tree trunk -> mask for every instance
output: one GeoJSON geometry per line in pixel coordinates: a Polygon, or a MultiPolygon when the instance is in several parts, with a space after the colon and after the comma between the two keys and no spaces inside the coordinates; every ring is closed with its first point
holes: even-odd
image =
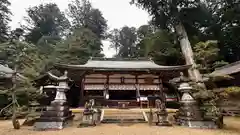
{"type": "Polygon", "coordinates": [[[12,103],[13,107],[12,110],[13,108],[12,113],[12,122],[14,129],[20,129],[20,124],[18,120],[17,119],[16,112],[17,108],[16,103],[17,105],[16,100],[17,102],[16,96],[16,92],[15,94],[16,89],[16,85],[17,71],[17,67],[15,64],[14,74],[13,72],[12,81],[13,84],[12,89],[12,103]]]}
{"type": "Polygon", "coordinates": [[[201,75],[199,71],[196,67],[196,62],[195,64],[194,57],[192,47],[191,48],[190,42],[188,38],[188,36],[184,27],[181,22],[179,23],[175,26],[175,30],[178,36],[178,40],[179,40],[182,52],[185,58],[186,64],[189,65],[193,65],[191,66],[193,67],[188,70],[189,76],[191,80],[195,81],[203,87],[205,88],[205,85],[203,84],[203,80],[201,75]]]}

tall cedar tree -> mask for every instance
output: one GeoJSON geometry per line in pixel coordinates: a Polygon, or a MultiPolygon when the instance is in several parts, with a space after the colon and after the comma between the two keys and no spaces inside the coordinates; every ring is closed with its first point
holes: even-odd
{"type": "Polygon", "coordinates": [[[97,38],[101,38],[101,39],[105,38],[106,34],[107,26],[107,22],[105,18],[103,16],[100,10],[98,9],[93,8],[91,4],[88,0],[76,0],[74,1],[68,5],[68,11],[67,13],[68,15],[72,20],[73,29],[83,27],[89,29],[99,37],[97,38]]]}
{"type": "Polygon", "coordinates": [[[29,33],[25,36],[26,40],[30,42],[35,44],[44,36],[48,36],[52,37],[56,39],[60,39],[62,37],[66,35],[70,27],[70,24],[68,20],[65,16],[63,12],[61,12],[57,5],[53,3],[48,3],[50,4],[42,4],[38,6],[32,7],[27,10],[28,15],[29,16],[24,19],[26,20],[28,24],[25,27],[25,28],[28,32],[29,33]]]}
{"type": "Polygon", "coordinates": [[[7,0],[1,0],[0,3],[0,43],[7,41],[9,35],[8,30],[9,32],[9,28],[8,24],[10,20],[11,22],[10,17],[11,13],[8,7],[9,7],[11,3],[7,0]]]}

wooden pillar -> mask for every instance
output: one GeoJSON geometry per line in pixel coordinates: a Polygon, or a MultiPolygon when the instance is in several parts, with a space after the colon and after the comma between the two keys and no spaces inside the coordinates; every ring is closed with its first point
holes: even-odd
{"type": "Polygon", "coordinates": [[[163,82],[161,78],[161,76],[159,76],[159,84],[160,92],[163,92],[164,91],[163,82]]]}
{"type": "Polygon", "coordinates": [[[109,78],[110,74],[107,74],[107,80],[106,85],[107,83],[106,91],[106,95],[107,93],[110,97],[109,92],[109,78]]]}
{"type": "Polygon", "coordinates": [[[109,89],[109,74],[107,74],[107,80],[106,85],[107,83],[107,89],[109,89]]]}
{"type": "Polygon", "coordinates": [[[138,75],[136,73],[135,77],[136,81],[136,84],[138,84],[138,75]]]}
{"type": "MultiPolygon", "coordinates": [[[[140,88],[136,88],[136,97],[140,96],[141,95],[139,89],[140,88]]],[[[136,81],[135,86],[138,85],[139,85],[138,82],[138,75],[136,73],[135,78],[135,83],[136,81]]]]}
{"type": "Polygon", "coordinates": [[[85,80],[85,78],[84,76],[80,83],[80,88],[81,86],[80,93],[80,105],[84,105],[84,98],[83,100],[84,94],[84,88],[85,82],[84,84],[85,80]]]}
{"type": "Polygon", "coordinates": [[[159,80],[160,86],[159,84],[160,90],[160,96],[161,96],[164,103],[166,103],[166,98],[164,92],[163,82],[159,74],[159,80]]]}

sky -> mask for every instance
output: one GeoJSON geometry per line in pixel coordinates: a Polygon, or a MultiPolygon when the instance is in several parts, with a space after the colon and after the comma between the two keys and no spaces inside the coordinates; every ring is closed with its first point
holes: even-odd
{"type": "MultiPolygon", "coordinates": [[[[90,0],[94,8],[98,8],[102,13],[105,19],[106,19],[110,30],[114,28],[120,28],[124,26],[135,27],[137,28],[142,25],[147,24],[150,18],[147,12],[143,10],[138,8],[134,5],[130,5],[129,2],[132,0],[90,0]]],[[[50,3],[48,2],[56,3],[59,7],[61,11],[65,11],[70,0],[8,0],[12,3],[10,8],[12,12],[13,16],[12,17],[12,21],[10,25],[12,29],[21,26],[19,25],[24,23],[23,18],[26,14],[26,9],[30,7],[38,5],[42,3],[50,3]]],[[[110,57],[114,55],[115,53],[114,49],[109,49],[109,46],[110,42],[108,41],[103,41],[103,53],[104,53],[106,57],[110,57]]]]}

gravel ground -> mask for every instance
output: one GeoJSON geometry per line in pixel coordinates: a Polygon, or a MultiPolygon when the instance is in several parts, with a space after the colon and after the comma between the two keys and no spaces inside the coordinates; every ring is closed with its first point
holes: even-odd
{"type": "Polygon", "coordinates": [[[12,129],[11,121],[0,121],[0,135],[204,135],[240,135],[240,118],[225,118],[225,123],[227,126],[222,130],[209,130],[191,129],[177,126],[171,127],[159,127],[153,126],[151,127],[146,124],[137,124],[126,126],[120,126],[116,124],[103,124],[97,127],[91,128],[77,128],[77,125],[70,127],[64,129],[59,131],[34,131],[33,132],[32,127],[21,127],[21,129],[20,130],[16,130],[12,129]]]}

